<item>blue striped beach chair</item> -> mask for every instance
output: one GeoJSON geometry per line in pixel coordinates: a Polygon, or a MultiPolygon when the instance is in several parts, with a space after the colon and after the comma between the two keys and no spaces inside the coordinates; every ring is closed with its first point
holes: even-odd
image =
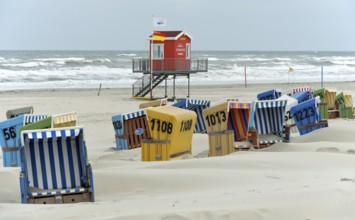
{"type": "Polygon", "coordinates": [[[94,201],[94,189],[92,171],[90,166],[87,162],[87,154],[82,127],[72,127],[68,128],[62,128],[22,131],[21,136],[22,147],[21,148],[21,155],[23,162],[21,167],[20,180],[21,197],[22,203],[41,204],[68,203],[85,202],[94,201]]]}
{"type": "Polygon", "coordinates": [[[150,139],[149,127],[148,123],[145,109],[141,109],[136,111],[114,115],[112,117],[112,121],[115,133],[116,147],[117,150],[126,150],[141,147],[142,139],[150,139]],[[143,132],[140,136],[136,134],[136,130],[140,128],[143,128],[143,132]]]}
{"type": "Polygon", "coordinates": [[[27,114],[23,115],[20,115],[1,122],[0,123],[0,143],[2,151],[3,157],[3,167],[12,167],[21,166],[20,151],[19,153],[20,145],[20,129],[24,126],[43,119],[47,117],[46,115],[38,115],[27,114]]]}
{"type": "Polygon", "coordinates": [[[206,100],[202,100],[194,99],[186,98],[188,99],[183,99],[178,102],[173,104],[172,106],[176,107],[193,111],[197,114],[197,121],[195,126],[194,133],[205,133],[206,131],[206,127],[204,122],[202,113],[204,109],[209,108],[210,106],[210,101],[206,100]]]}
{"type": "Polygon", "coordinates": [[[280,90],[279,90],[274,89],[270,90],[257,94],[257,98],[259,101],[262,100],[274,100],[280,97],[282,94],[280,90]]]}
{"type": "Polygon", "coordinates": [[[270,100],[266,101],[258,101],[254,102],[253,108],[252,112],[250,125],[252,134],[252,143],[255,148],[261,148],[279,142],[283,141],[283,134],[282,134],[284,122],[285,113],[287,102],[287,100],[270,100]]]}
{"type": "Polygon", "coordinates": [[[316,97],[292,107],[290,110],[292,116],[299,131],[300,135],[303,135],[319,129],[321,128],[328,127],[328,123],[326,120],[322,120],[321,118],[320,109],[320,101],[319,97],[316,97]]]}

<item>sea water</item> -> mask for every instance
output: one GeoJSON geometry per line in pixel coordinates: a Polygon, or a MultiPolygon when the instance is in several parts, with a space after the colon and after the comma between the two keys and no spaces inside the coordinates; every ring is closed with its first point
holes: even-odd
{"type": "MultiPolygon", "coordinates": [[[[130,87],[138,79],[142,77],[142,73],[132,73],[132,59],[148,57],[148,51],[0,51],[0,90],[25,89],[48,88],[97,88],[101,83],[103,88],[130,87]]],[[[355,52],[273,52],[253,51],[249,52],[233,51],[193,51],[192,58],[208,58],[208,72],[195,73],[191,77],[191,85],[220,84],[243,84],[245,79],[244,67],[246,67],[247,83],[321,82],[321,69],[323,65],[323,76],[324,82],[341,81],[355,81],[355,52]],[[290,67],[295,71],[289,72],[290,67]]]]}

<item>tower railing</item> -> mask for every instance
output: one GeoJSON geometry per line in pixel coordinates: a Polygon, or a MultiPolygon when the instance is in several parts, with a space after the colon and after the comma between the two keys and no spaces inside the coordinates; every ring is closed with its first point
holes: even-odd
{"type": "Polygon", "coordinates": [[[185,73],[208,72],[208,58],[186,59],[161,59],[152,61],[148,58],[141,58],[139,59],[132,59],[132,69],[134,73],[150,73],[151,69],[151,63],[153,63],[153,73],[185,73]]]}

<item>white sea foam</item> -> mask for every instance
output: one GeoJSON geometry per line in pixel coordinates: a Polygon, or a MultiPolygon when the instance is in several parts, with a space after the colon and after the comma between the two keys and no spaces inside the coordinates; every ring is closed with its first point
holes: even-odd
{"type": "MultiPolygon", "coordinates": [[[[148,52],[127,53],[107,52],[76,52],[60,53],[41,52],[28,55],[0,53],[0,89],[51,88],[60,88],[77,87],[81,88],[96,87],[101,83],[107,87],[129,87],[143,74],[139,73],[132,73],[132,59],[140,57],[147,58],[148,52]]],[[[280,53],[243,53],[227,51],[227,52],[213,52],[193,53],[196,58],[202,57],[209,59],[208,71],[191,75],[191,84],[244,83],[244,66],[247,66],[247,83],[255,83],[294,82],[320,82],[321,65],[324,65],[324,81],[355,81],[355,54],[342,54],[338,55],[317,53],[294,54],[280,53]],[[289,67],[295,69],[293,73],[288,72],[289,67]]]]}

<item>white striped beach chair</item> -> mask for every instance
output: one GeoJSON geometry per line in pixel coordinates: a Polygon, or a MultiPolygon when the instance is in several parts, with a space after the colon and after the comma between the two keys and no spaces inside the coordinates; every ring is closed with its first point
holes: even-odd
{"type": "Polygon", "coordinates": [[[0,122],[0,130],[3,132],[0,132],[0,143],[2,151],[3,157],[3,167],[12,167],[21,166],[20,151],[19,152],[20,146],[20,131],[22,127],[43,119],[47,117],[47,115],[40,115],[24,114],[9,119],[4,121],[0,122]]]}
{"type": "Polygon", "coordinates": [[[21,155],[23,161],[20,176],[21,199],[23,203],[43,204],[66,203],[85,202],[94,201],[93,179],[90,164],[87,163],[87,156],[82,127],[73,127],[69,128],[22,131],[21,136],[22,147],[21,148],[21,155]]]}
{"type": "Polygon", "coordinates": [[[116,147],[117,150],[126,150],[141,147],[142,139],[146,139],[150,138],[149,127],[148,123],[145,109],[141,109],[136,111],[114,115],[112,117],[112,121],[115,133],[116,147]],[[143,132],[140,136],[136,134],[136,129],[143,128],[143,132]]]}
{"type": "Polygon", "coordinates": [[[254,102],[251,119],[250,125],[252,134],[252,143],[255,148],[260,148],[264,147],[269,146],[277,142],[283,142],[283,134],[282,134],[284,123],[285,111],[287,103],[287,100],[269,100],[267,101],[258,101],[254,102]]]}
{"type": "Polygon", "coordinates": [[[194,133],[204,133],[206,132],[206,128],[202,114],[203,110],[210,107],[210,101],[206,100],[202,100],[194,99],[186,98],[188,99],[183,99],[180,101],[172,105],[172,106],[176,107],[193,111],[197,114],[197,121],[195,126],[194,133]]]}

